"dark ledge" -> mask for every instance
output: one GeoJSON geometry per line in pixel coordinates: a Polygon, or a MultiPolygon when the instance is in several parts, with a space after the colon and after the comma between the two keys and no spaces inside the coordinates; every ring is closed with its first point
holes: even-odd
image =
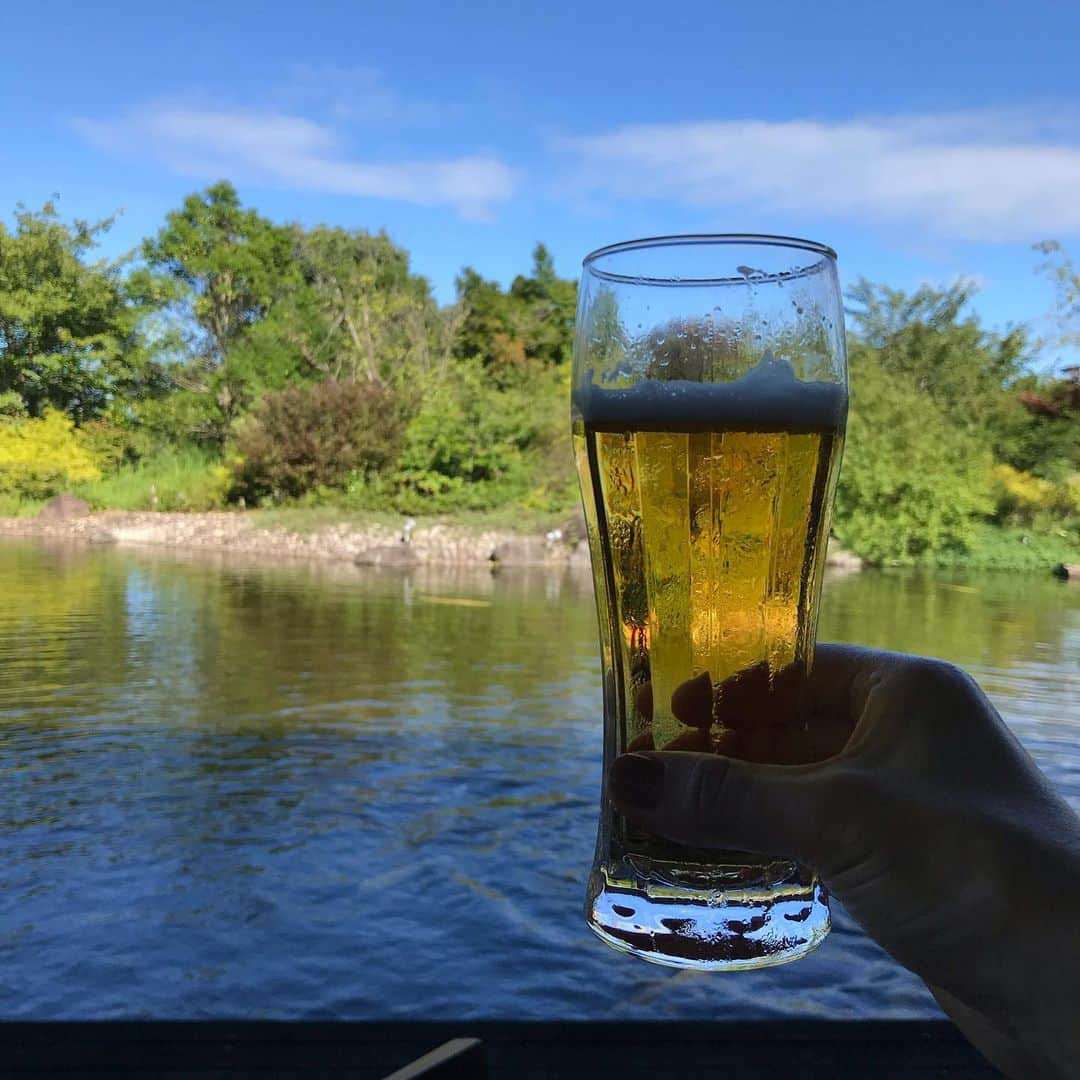
{"type": "Polygon", "coordinates": [[[475,1037],[481,1039],[488,1069],[438,1072],[431,1076],[529,1080],[707,1078],[711,1080],[782,1076],[805,1078],[979,1078],[999,1076],[947,1021],[550,1022],[504,1021],[421,1022],[219,1021],[0,1022],[0,1073],[6,1078],[62,1076],[67,1080],[124,1076],[215,1078],[275,1078],[348,1077],[352,1080],[379,1080],[452,1039],[475,1037]]]}

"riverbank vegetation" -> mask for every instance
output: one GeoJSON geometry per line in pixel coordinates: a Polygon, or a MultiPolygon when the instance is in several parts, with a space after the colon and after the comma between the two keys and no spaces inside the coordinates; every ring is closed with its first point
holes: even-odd
{"type": "MultiPolygon", "coordinates": [[[[567,435],[567,402],[577,285],[558,276],[546,248],[537,244],[530,269],[505,287],[466,267],[458,277],[456,302],[441,308],[403,250],[382,232],[275,224],[246,205],[224,181],[189,197],[131,257],[101,260],[94,251],[109,223],[64,222],[53,206],[17,210],[11,227],[0,224],[0,514],[29,513],[56,491],[72,490],[99,508],[197,511],[228,507],[349,514],[454,514],[559,522],[577,503],[567,435]]],[[[1080,371],[1034,369],[1035,342],[1024,328],[986,329],[971,312],[972,287],[962,283],[908,293],[860,279],[848,293],[852,400],[848,438],[836,507],[835,532],[846,546],[873,562],[1044,568],[1052,562],[1080,562],[1080,371]]],[[[1044,244],[1042,269],[1057,285],[1065,336],[1080,341],[1080,276],[1058,245],[1044,244]]]]}

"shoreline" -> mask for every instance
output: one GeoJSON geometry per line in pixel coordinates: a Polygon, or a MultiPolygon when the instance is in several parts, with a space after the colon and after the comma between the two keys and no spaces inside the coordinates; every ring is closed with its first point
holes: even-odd
{"type": "Polygon", "coordinates": [[[343,521],[300,532],[281,524],[261,524],[256,512],[232,511],[199,512],[101,511],[65,519],[0,518],[0,538],[34,538],[94,545],[147,546],[185,550],[208,550],[267,557],[344,561],[372,566],[508,564],[515,565],[588,566],[587,546],[499,529],[442,524],[418,525],[405,544],[401,529],[373,522],[343,521]]]}
{"type": "MultiPolygon", "coordinates": [[[[336,522],[300,532],[280,523],[261,523],[257,511],[169,512],[150,511],[98,511],[83,515],[61,518],[0,518],[0,538],[34,538],[94,545],[149,546],[167,549],[217,551],[274,559],[286,557],[313,560],[345,561],[362,566],[525,566],[590,570],[589,556],[582,515],[553,533],[538,535],[497,528],[439,523],[417,524],[404,543],[401,528],[361,520],[336,522]]],[[[863,569],[864,561],[831,543],[825,564],[832,571],[851,572],[863,569]]]]}

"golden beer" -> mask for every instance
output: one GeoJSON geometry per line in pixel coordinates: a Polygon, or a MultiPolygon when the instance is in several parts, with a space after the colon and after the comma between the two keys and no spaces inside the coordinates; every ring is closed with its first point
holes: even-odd
{"type": "MultiPolygon", "coordinates": [[[[787,416],[784,429],[751,419],[755,411],[767,416],[768,406],[755,410],[737,402],[726,387],[695,386],[700,415],[702,398],[711,397],[716,421],[674,424],[663,416],[641,415],[648,403],[631,393],[605,403],[600,420],[584,416],[574,429],[575,449],[590,527],[597,589],[606,591],[614,624],[610,633],[619,707],[624,722],[619,752],[648,740],[656,748],[724,749],[724,726],[710,715],[724,681],[764,663],[770,678],[794,666],[805,668],[812,661],[817,595],[823,571],[832,489],[843,440],[840,391],[831,387],[801,407],[805,417],[787,416]],[[708,673],[710,694],[681,709],[671,707],[678,686],[708,673]],[[611,413],[627,408],[624,421],[611,413]]],[[[764,729],[747,741],[761,761],[770,757],[765,726],[792,718],[765,716],[747,717],[741,731],[755,724],[764,729]]]]}

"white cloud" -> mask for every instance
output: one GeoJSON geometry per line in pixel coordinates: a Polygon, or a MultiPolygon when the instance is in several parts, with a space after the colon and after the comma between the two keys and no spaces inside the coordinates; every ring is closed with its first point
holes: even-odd
{"type": "Polygon", "coordinates": [[[1016,110],[902,117],[874,117],[844,121],[734,121],[628,125],[607,133],[563,138],[558,145],[574,160],[569,184],[585,196],[661,199],[703,208],[739,206],[765,211],[917,226],[942,234],[989,241],[1026,240],[1080,231],[1080,129],[1075,113],[1058,111],[1050,119],[1016,110]]]}
{"type": "Polygon", "coordinates": [[[435,123],[456,110],[446,101],[437,102],[416,100],[403,95],[386,83],[382,73],[376,68],[363,65],[354,66],[297,64],[290,68],[285,82],[275,97],[289,108],[298,107],[305,112],[312,108],[325,111],[336,120],[369,127],[400,127],[435,123]]]}
{"type": "Polygon", "coordinates": [[[79,120],[74,124],[81,135],[98,148],[129,158],[156,161],[181,174],[209,180],[227,177],[238,182],[262,183],[291,189],[407,202],[422,205],[449,205],[470,218],[489,218],[495,206],[511,197],[517,181],[514,170],[496,156],[481,155],[388,162],[364,161],[348,153],[336,128],[288,113],[207,107],[161,102],[132,109],[109,121],[79,120]]]}

